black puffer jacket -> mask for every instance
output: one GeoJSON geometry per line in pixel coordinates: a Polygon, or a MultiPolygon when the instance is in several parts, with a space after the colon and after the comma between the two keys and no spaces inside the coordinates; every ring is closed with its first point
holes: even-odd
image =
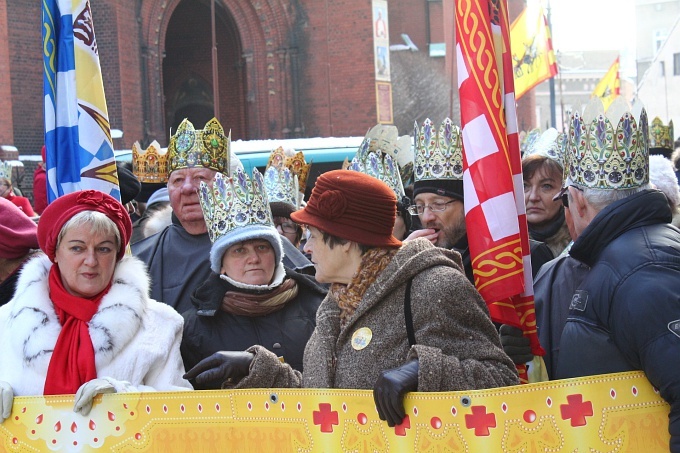
{"type": "Polygon", "coordinates": [[[597,215],[573,245],[570,254],[592,268],[572,297],[568,318],[562,335],[557,375],[558,379],[641,369],[671,407],[670,416],[671,452],[680,452],[680,374],[678,366],[680,355],[680,230],[670,225],[671,214],[665,195],[657,190],[647,190],[611,204],[597,215]]]}
{"type": "MultiPolygon", "coordinates": [[[[262,345],[280,357],[297,370],[302,371],[302,359],[305,346],[316,325],[316,311],[328,291],[312,277],[298,273],[286,267],[286,277],[294,279],[298,285],[298,295],[286,304],[284,308],[264,316],[245,316],[235,315],[219,310],[226,291],[241,291],[212,272],[207,281],[197,288],[192,297],[194,307],[184,313],[184,334],[181,346],[181,352],[186,371],[190,369],[201,360],[218,351],[242,351],[254,345],[262,345]]],[[[202,388],[220,388],[221,381],[202,388]]]]}

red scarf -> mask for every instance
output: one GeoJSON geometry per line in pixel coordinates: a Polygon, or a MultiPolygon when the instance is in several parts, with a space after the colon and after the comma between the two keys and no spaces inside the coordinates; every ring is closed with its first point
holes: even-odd
{"type": "Polygon", "coordinates": [[[99,294],[89,299],[73,296],[64,288],[58,267],[55,263],[51,268],[49,278],[50,298],[60,322],[62,329],[57,339],[48,368],[43,395],[75,394],[81,385],[97,377],[94,349],[88,330],[88,323],[96,312],[101,300],[111,287],[111,283],[99,294]]]}

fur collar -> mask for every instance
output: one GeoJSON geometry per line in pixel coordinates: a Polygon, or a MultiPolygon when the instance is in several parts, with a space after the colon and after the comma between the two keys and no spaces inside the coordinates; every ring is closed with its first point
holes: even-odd
{"type": "MultiPolygon", "coordinates": [[[[108,364],[133,338],[140,327],[148,301],[149,281],[144,264],[135,257],[126,256],[116,265],[111,288],[102,300],[99,308],[89,324],[89,330],[95,352],[95,360],[98,370],[108,364]]],[[[24,267],[18,282],[15,297],[10,303],[11,311],[8,328],[13,329],[12,341],[17,349],[23,351],[24,366],[46,370],[61,327],[49,295],[48,275],[52,264],[44,254],[28,262],[24,267]]]]}

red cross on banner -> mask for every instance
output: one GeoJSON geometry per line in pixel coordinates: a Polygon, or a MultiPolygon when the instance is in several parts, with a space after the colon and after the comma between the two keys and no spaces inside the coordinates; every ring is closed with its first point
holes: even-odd
{"type": "MultiPolygon", "coordinates": [[[[463,175],[467,231],[475,284],[488,306],[493,321],[520,327],[531,342],[532,351],[536,356],[545,354],[538,341],[533,298],[533,291],[529,244],[524,201],[514,93],[512,66],[510,53],[507,5],[505,0],[461,0],[456,2],[456,48],[463,142],[463,175]]],[[[522,382],[527,382],[526,366],[518,365],[522,382]]]]}
{"type": "Polygon", "coordinates": [[[465,419],[466,427],[469,429],[475,429],[475,436],[489,436],[490,434],[489,428],[496,428],[496,418],[494,413],[489,413],[487,414],[485,406],[472,406],[471,408],[472,414],[466,414],[465,419]]]}
{"type": "Polygon", "coordinates": [[[339,421],[338,412],[331,410],[331,404],[327,403],[319,403],[319,411],[313,411],[313,421],[315,425],[321,425],[321,432],[326,433],[333,433],[333,425],[338,425],[339,421]]]}
{"type": "Polygon", "coordinates": [[[567,395],[567,404],[560,404],[560,410],[563,421],[569,419],[572,427],[585,426],[587,422],[585,416],[593,416],[593,409],[592,402],[589,401],[583,402],[583,397],[581,394],[567,395]]]}
{"type": "Polygon", "coordinates": [[[402,423],[398,425],[395,425],[394,430],[395,428],[395,434],[398,436],[406,436],[406,430],[411,428],[409,415],[406,415],[402,421],[402,423]]]}

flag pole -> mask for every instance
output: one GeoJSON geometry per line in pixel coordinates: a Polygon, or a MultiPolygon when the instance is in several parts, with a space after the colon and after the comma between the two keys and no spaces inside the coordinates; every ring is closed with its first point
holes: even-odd
{"type": "Polygon", "coordinates": [[[218,63],[218,59],[216,39],[215,9],[215,0],[211,0],[211,19],[212,41],[212,65],[213,89],[214,117],[219,120],[220,116],[219,105],[219,92],[218,63]]]}
{"type": "MultiPolygon", "coordinates": [[[[555,83],[555,78],[551,77],[549,80],[549,85],[551,121],[551,127],[556,129],[556,106],[555,83]]],[[[551,11],[550,0],[547,0],[547,13],[548,27],[550,31],[552,38],[552,34],[551,11]]]]}

